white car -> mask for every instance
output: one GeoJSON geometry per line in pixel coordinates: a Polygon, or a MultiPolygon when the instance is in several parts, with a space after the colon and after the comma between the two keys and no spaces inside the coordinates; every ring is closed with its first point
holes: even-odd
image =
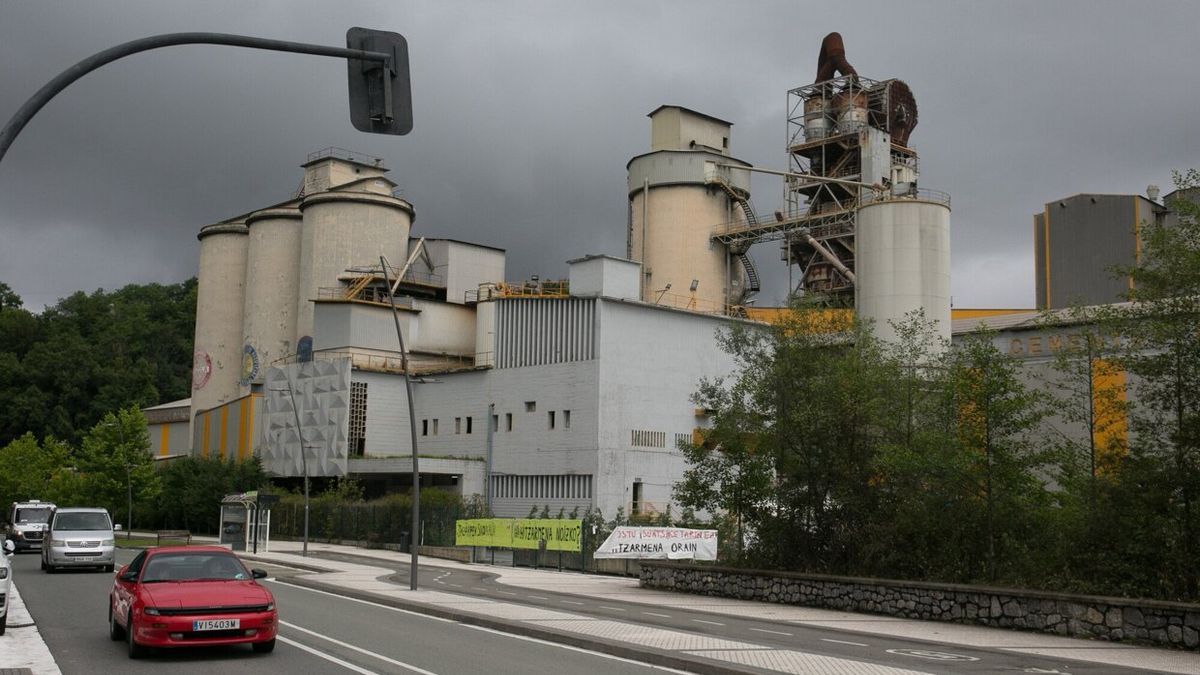
{"type": "Polygon", "coordinates": [[[0,635],[4,635],[6,628],[8,607],[9,603],[9,592],[11,573],[12,575],[10,560],[15,549],[14,543],[10,540],[5,539],[3,545],[3,553],[0,557],[0,635]]]}

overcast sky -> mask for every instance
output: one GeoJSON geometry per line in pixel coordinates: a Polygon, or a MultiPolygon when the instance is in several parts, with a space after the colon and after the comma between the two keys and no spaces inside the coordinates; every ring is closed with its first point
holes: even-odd
{"type": "MultiPolygon", "coordinates": [[[[349,123],[343,60],[212,46],[172,47],[119,60],[71,85],[36,116],[0,164],[0,275],[35,311],[76,290],[115,289],[129,283],[178,282],[197,273],[199,227],[289,198],[301,180],[299,165],[311,151],[334,145],[383,159],[417,212],[413,235],[465,239],[508,249],[508,279],[565,277],[565,260],[589,253],[625,254],[626,161],[649,150],[649,112],[661,104],[683,105],[733,122],[732,153],[759,166],[786,169],[786,91],[812,81],[821,37],[833,30],[843,33],[849,60],[864,77],[905,79],[916,95],[921,119],[910,143],[921,154],[921,186],[952,193],[953,298],[955,307],[1033,306],[1032,215],[1047,201],[1079,192],[1140,193],[1152,182],[1169,191],[1171,170],[1200,166],[1199,90],[1195,68],[1200,2],[742,2],[691,0],[679,2],[167,2],[0,1],[0,120],[6,121],[48,79],[95,52],[132,39],[168,32],[213,31],[342,46],[349,26],[399,31],[409,42],[414,104],[414,132],[401,138],[358,133],[349,123]]],[[[786,294],[786,272],[775,243],[752,249],[766,280],[761,305],[775,304],[786,294]]],[[[760,213],[780,206],[781,183],[766,176],[755,179],[753,201],[760,213]]]]}

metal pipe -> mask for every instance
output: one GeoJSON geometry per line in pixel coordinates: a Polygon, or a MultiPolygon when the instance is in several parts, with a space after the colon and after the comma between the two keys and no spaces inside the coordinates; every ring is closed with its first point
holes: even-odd
{"type": "Polygon", "coordinates": [[[805,174],[761,168],[757,167],[714,162],[713,164],[718,167],[745,170],[749,172],[755,172],[788,177],[800,178],[822,182],[826,182],[851,186],[867,188],[877,192],[882,190],[882,186],[861,182],[816,175],[812,174],[805,174]]]}
{"type": "Polygon", "coordinates": [[[492,484],[493,462],[493,419],[495,407],[495,403],[489,403],[486,421],[487,429],[486,458],[485,495],[485,502],[489,518],[492,514],[493,489],[492,484]]]}
{"type": "Polygon", "coordinates": [[[646,237],[648,213],[648,198],[649,178],[645,176],[642,195],[643,199],[643,205],[641,241],[641,248],[640,261],[641,265],[640,284],[640,295],[642,300],[646,301],[646,263],[645,259],[646,245],[646,237]]]}
{"type": "MultiPolygon", "coordinates": [[[[393,293],[388,295],[398,339],[407,394],[410,425],[412,456],[412,520],[410,538],[411,553],[410,590],[418,590],[418,544],[420,533],[419,506],[420,492],[420,477],[418,463],[418,448],[413,391],[407,352],[399,321],[393,293]]],[[[388,274],[387,260],[384,256],[380,256],[381,265],[387,287],[391,288],[391,281],[388,274]]]]}
{"type": "Polygon", "coordinates": [[[847,268],[837,257],[837,256],[827,249],[806,231],[801,233],[805,238],[806,242],[841,273],[853,284],[856,280],[854,273],[847,268]]]}
{"type": "Polygon", "coordinates": [[[185,32],[158,35],[131,41],[110,48],[86,58],[65,70],[46,84],[22,105],[0,132],[0,162],[17,136],[37,112],[62,90],[88,73],[118,59],[137,53],[164,47],[191,44],[210,44],[279,51],[380,62],[389,65],[392,58],[391,54],[230,34],[199,32],[185,32]]]}

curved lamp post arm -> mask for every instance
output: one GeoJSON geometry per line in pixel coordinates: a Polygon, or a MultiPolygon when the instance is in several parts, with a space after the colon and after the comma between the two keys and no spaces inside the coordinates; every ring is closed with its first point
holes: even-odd
{"type": "Polygon", "coordinates": [[[393,54],[229,34],[199,32],[184,32],[158,35],[131,41],[110,48],[93,55],[68,68],[45,85],[22,105],[0,132],[0,162],[18,134],[41,108],[65,88],[88,73],[120,58],[141,52],[164,47],[191,44],[211,44],[374,61],[390,66],[393,54]]]}

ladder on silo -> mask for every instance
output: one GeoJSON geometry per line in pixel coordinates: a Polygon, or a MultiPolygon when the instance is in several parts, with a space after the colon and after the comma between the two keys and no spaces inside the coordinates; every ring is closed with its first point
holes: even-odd
{"type": "MultiPolygon", "coordinates": [[[[720,186],[729,197],[741,207],[748,226],[753,229],[758,225],[757,218],[748,198],[740,191],[734,189],[723,174],[717,173],[708,178],[708,182],[720,186]]],[[[758,293],[761,289],[761,282],[754,262],[747,250],[736,250],[732,251],[743,267],[747,282],[747,293],[758,293]]]]}

